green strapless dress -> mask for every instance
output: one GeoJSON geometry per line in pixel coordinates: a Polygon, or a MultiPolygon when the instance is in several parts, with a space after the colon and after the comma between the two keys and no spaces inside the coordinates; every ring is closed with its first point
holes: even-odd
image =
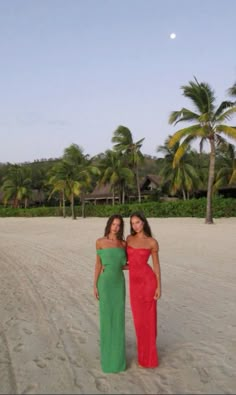
{"type": "Polygon", "coordinates": [[[113,373],[122,371],[126,369],[125,340],[125,280],[122,266],[126,264],[126,253],[124,249],[119,247],[114,248],[97,249],[97,252],[105,269],[100,275],[98,281],[99,302],[100,320],[100,340],[101,366],[104,373],[113,373]]]}

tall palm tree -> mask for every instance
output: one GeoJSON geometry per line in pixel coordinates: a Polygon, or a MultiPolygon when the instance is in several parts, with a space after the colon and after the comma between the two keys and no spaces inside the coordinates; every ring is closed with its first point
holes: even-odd
{"type": "Polygon", "coordinates": [[[70,176],[69,180],[70,190],[70,197],[72,213],[72,218],[74,219],[76,218],[74,208],[74,197],[79,195],[82,205],[82,215],[84,218],[84,211],[85,207],[84,196],[89,189],[91,185],[94,176],[99,176],[100,172],[98,168],[92,165],[92,161],[89,159],[88,155],[83,155],[83,149],[79,146],[75,144],[72,144],[64,150],[63,160],[67,165],[70,170],[70,176]]]}
{"type": "Polygon", "coordinates": [[[62,205],[62,211],[64,219],[66,216],[65,203],[70,194],[69,191],[69,186],[68,173],[69,171],[67,163],[65,161],[61,160],[61,161],[55,164],[49,172],[48,174],[49,178],[48,185],[52,186],[52,189],[50,194],[49,195],[48,199],[50,200],[52,196],[56,193],[59,193],[60,201],[59,199],[60,209],[62,205]]]}
{"type": "Polygon", "coordinates": [[[140,184],[139,179],[139,165],[143,158],[141,151],[142,144],[145,138],[140,139],[136,142],[133,141],[133,137],[131,131],[127,127],[120,125],[114,132],[114,134],[112,138],[112,142],[115,143],[114,148],[115,150],[124,155],[128,165],[130,165],[133,170],[135,175],[137,188],[138,198],[139,202],[141,202],[140,184]]]}
{"type": "Polygon", "coordinates": [[[117,152],[111,150],[107,150],[104,157],[100,163],[101,175],[100,180],[100,184],[111,184],[111,186],[113,197],[112,201],[114,206],[115,202],[115,190],[118,189],[120,195],[120,199],[124,205],[125,201],[125,192],[126,186],[132,185],[134,176],[132,170],[127,167],[122,156],[117,152]]]}
{"type": "Polygon", "coordinates": [[[184,108],[178,111],[174,111],[170,114],[169,123],[175,125],[180,122],[194,122],[194,124],[185,128],[179,130],[175,132],[169,142],[169,146],[172,147],[179,141],[180,145],[175,155],[173,166],[174,168],[182,157],[186,150],[193,141],[200,138],[200,152],[202,149],[204,142],[208,141],[210,146],[208,184],[207,193],[207,202],[205,223],[209,224],[213,224],[212,207],[212,200],[213,186],[215,175],[215,151],[217,145],[225,141],[225,138],[221,136],[223,134],[227,137],[236,139],[236,127],[230,126],[223,124],[224,121],[229,121],[236,112],[236,107],[235,103],[228,101],[224,101],[216,108],[214,92],[208,84],[203,82],[199,83],[195,77],[195,81],[190,81],[189,84],[181,87],[183,94],[186,98],[189,98],[194,106],[194,111],[184,108]]]}

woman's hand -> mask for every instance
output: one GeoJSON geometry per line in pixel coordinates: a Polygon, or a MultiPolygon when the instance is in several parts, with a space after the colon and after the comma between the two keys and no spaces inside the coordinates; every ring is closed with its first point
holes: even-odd
{"type": "Polygon", "coordinates": [[[94,296],[98,301],[99,299],[99,294],[97,286],[94,286],[94,296]]]}
{"type": "Polygon", "coordinates": [[[161,291],[159,287],[158,287],[155,292],[154,299],[157,300],[161,298],[161,291]]]}

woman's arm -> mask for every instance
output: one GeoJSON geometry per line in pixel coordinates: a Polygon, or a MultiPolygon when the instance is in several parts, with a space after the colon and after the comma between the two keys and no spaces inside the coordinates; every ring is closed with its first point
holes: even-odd
{"type": "MultiPolygon", "coordinates": [[[[101,260],[98,254],[96,256],[95,270],[94,275],[94,295],[96,299],[99,299],[99,295],[97,285],[98,279],[102,269],[102,265],[101,260]]],[[[96,244],[96,249],[99,249],[100,245],[99,241],[97,239],[96,244]]]]}
{"type": "Polygon", "coordinates": [[[122,244],[125,250],[126,254],[126,263],[127,264],[123,265],[122,269],[125,270],[129,270],[129,267],[127,259],[127,254],[126,249],[127,245],[126,241],[123,241],[122,244]]]}
{"type": "Polygon", "coordinates": [[[158,255],[159,249],[158,241],[154,240],[153,245],[151,251],[152,260],[153,264],[153,270],[156,276],[157,280],[157,288],[155,292],[154,299],[160,299],[161,295],[161,274],[159,258],[159,253],[158,255]]]}

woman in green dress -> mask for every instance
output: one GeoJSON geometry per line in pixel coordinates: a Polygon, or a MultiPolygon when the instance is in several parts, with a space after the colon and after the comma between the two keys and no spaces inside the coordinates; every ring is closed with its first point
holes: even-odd
{"type": "Polygon", "coordinates": [[[125,339],[125,280],[123,270],[127,268],[126,261],[126,243],[123,236],[124,228],[124,223],[123,219],[120,215],[116,214],[111,216],[108,220],[105,229],[104,236],[96,240],[96,259],[94,281],[94,295],[99,302],[100,324],[100,342],[101,364],[103,372],[108,373],[114,373],[126,370],[125,339]]]}

